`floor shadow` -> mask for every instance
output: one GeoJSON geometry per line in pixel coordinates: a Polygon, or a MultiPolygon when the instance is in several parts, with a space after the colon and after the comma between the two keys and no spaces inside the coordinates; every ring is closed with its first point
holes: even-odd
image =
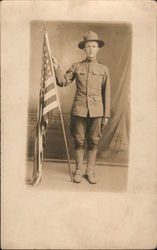
{"type": "MultiPolygon", "coordinates": [[[[38,186],[34,187],[30,185],[26,185],[29,189],[33,188],[37,190],[46,190],[50,189],[54,191],[58,191],[83,192],[126,192],[127,188],[128,178],[128,167],[116,166],[109,166],[97,165],[96,168],[97,184],[92,185],[88,183],[88,182],[83,176],[82,181],[80,184],[78,184],[71,182],[68,170],[68,165],[65,163],[44,162],[43,167],[43,171],[42,180],[39,184],[38,186]]],[[[31,179],[32,175],[33,162],[31,161],[27,161],[27,173],[26,180],[31,179]]],[[[72,165],[72,171],[76,170],[75,169],[75,165],[73,163],[72,165]]]]}

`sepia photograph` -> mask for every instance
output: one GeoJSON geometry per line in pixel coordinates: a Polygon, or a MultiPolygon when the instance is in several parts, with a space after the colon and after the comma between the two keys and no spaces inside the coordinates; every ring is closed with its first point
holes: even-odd
{"type": "Polygon", "coordinates": [[[131,52],[132,33],[131,24],[125,23],[59,22],[47,22],[33,21],[30,25],[30,75],[29,98],[28,123],[28,171],[27,180],[31,179],[31,173],[33,172],[32,183],[34,185],[40,184],[43,188],[50,187],[61,189],[63,184],[65,190],[91,190],[87,184],[98,184],[94,188],[95,191],[119,191],[124,192],[127,187],[127,175],[129,163],[129,142],[130,120],[130,86],[131,52]],[[70,179],[75,183],[81,183],[81,189],[70,184],[70,179]]]}
{"type": "Polygon", "coordinates": [[[1,2],[1,249],[103,249],[155,249],[157,245],[157,182],[156,173],[157,161],[156,126],[157,122],[156,109],[157,105],[156,82],[156,2],[149,0],[133,1],[109,0],[67,0],[31,1],[6,0],[1,2]]]}

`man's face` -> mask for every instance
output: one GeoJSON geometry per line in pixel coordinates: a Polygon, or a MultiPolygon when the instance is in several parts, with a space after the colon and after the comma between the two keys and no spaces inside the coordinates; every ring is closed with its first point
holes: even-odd
{"type": "Polygon", "coordinates": [[[99,47],[97,42],[93,41],[90,41],[86,43],[85,46],[84,50],[86,54],[86,57],[89,59],[95,59],[97,55],[97,54],[99,51],[99,47]]]}

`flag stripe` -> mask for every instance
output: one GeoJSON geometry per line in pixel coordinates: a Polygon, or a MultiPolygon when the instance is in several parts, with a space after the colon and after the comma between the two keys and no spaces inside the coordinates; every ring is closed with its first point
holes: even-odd
{"type": "Polygon", "coordinates": [[[47,93],[49,91],[54,88],[54,84],[52,83],[47,87],[45,89],[45,93],[47,93]]]}
{"type": "Polygon", "coordinates": [[[48,100],[50,97],[56,95],[56,90],[54,88],[50,90],[46,93],[45,93],[44,97],[44,101],[48,100]]]}
{"type": "Polygon", "coordinates": [[[47,113],[57,107],[58,107],[58,102],[56,101],[50,104],[45,107],[44,107],[43,111],[43,115],[47,114],[47,113]]]}
{"type": "Polygon", "coordinates": [[[46,80],[45,83],[45,87],[47,87],[52,83],[54,82],[54,77],[52,76],[46,80]]]}
{"type": "Polygon", "coordinates": [[[44,100],[44,107],[45,107],[51,103],[52,103],[57,100],[57,99],[56,95],[51,96],[49,99],[48,98],[45,102],[44,100]]]}

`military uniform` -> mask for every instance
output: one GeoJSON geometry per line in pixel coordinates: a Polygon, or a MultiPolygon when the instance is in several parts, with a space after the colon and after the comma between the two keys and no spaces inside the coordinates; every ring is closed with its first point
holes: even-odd
{"type": "Polygon", "coordinates": [[[71,130],[72,134],[75,138],[75,148],[83,147],[85,138],[85,129],[87,126],[90,133],[90,138],[89,143],[91,142],[90,148],[96,146],[98,143],[98,137],[101,138],[101,118],[103,117],[110,118],[110,85],[109,72],[106,66],[100,63],[96,60],[92,61],[86,59],[81,62],[73,64],[71,68],[67,71],[64,77],[59,67],[56,71],[57,83],[61,87],[69,85],[76,78],[76,92],[72,108],[71,130]],[[96,119],[88,119],[90,118],[98,118],[96,119]],[[79,119],[82,118],[89,118],[87,119],[79,119]],[[93,127],[92,131],[89,129],[93,127]]]}
{"type": "Polygon", "coordinates": [[[58,67],[56,70],[56,75],[57,83],[60,87],[64,87],[70,84],[74,80],[76,80],[76,92],[72,108],[71,117],[71,125],[70,127],[71,133],[74,138],[75,149],[76,155],[76,169],[82,169],[83,159],[83,152],[85,141],[87,138],[87,143],[89,158],[87,169],[93,168],[94,163],[96,155],[97,146],[102,135],[101,130],[102,118],[110,118],[110,81],[108,68],[102,64],[97,61],[96,59],[91,61],[87,58],[80,62],[73,64],[69,70],[63,76],[61,69],[58,67]],[[92,162],[89,160],[92,159],[92,162]]]}

